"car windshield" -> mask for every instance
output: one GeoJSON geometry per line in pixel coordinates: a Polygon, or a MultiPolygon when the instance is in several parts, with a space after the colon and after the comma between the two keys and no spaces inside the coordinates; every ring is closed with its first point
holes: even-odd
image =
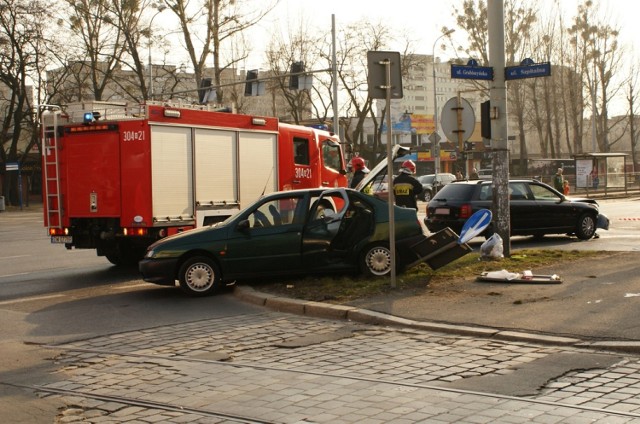
{"type": "Polygon", "coordinates": [[[462,184],[454,183],[452,184],[447,184],[434,196],[433,200],[469,200],[472,198],[474,189],[475,189],[476,185],[472,184],[462,184]]]}

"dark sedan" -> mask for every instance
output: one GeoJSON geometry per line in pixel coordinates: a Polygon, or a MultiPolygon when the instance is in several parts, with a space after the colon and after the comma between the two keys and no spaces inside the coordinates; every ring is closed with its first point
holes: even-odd
{"type": "MultiPolygon", "coordinates": [[[[192,295],[203,296],[219,291],[226,283],[242,278],[294,274],[361,271],[369,275],[382,276],[391,272],[391,250],[389,244],[389,216],[388,203],[354,190],[339,188],[286,191],[270,193],[220,224],[192,230],[163,239],[150,246],[139,267],[145,281],[163,285],[175,285],[176,279],[184,291],[192,295]]],[[[394,207],[395,224],[396,258],[398,269],[417,259],[409,248],[426,239],[414,209],[394,207]]]]}
{"type": "MultiPolygon", "coordinates": [[[[580,239],[586,240],[594,237],[599,222],[609,222],[600,215],[597,201],[590,199],[580,199],[567,197],[545,184],[536,180],[509,180],[510,227],[512,235],[530,235],[541,237],[546,234],[573,234],[580,239]]],[[[465,221],[477,210],[492,208],[493,185],[491,181],[452,182],[440,190],[428,204],[424,221],[429,231],[433,232],[448,227],[459,233],[465,221]]],[[[485,232],[485,236],[492,234],[494,230],[491,224],[485,232]]]]}

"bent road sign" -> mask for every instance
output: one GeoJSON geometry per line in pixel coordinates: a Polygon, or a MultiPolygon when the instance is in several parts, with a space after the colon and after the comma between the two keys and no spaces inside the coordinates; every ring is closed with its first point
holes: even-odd
{"type": "Polygon", "coordinates": [[[490,223],[492,218],[492,212],[487,209],[482,209],[477,211],[469,217],[463,226],[459,238],[458,243],[461,244],[465,243],[482,233],[490,223]]]}

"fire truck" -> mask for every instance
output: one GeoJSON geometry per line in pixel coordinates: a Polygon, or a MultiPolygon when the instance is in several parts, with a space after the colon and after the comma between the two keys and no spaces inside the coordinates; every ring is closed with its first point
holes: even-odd
{"type": "Polygon", "coordinates": [[[201,105],[171,105],[155,102],[137,105],[92,102],[58,107],[45,107],[41,116],[44,222],[53,243],[65,244],[66,248],[93,249],[116,265],[130,265],[141,259],[147,246],[156,240],[175,233],[222,221],[262,195],[273,191],[303,188],[347,186],[346,168],[340,140],[333,133],[313,128],[282,123],[276,118],[215,111],[201,105]]]}

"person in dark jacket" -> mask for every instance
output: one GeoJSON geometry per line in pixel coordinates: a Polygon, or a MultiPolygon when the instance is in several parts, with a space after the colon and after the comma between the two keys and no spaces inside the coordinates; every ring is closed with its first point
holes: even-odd
{"type": "Polygon", "coordinates": [[[351,166],[353,171],[353,175],[350,184],[349,188],[355,188],[364,177],[364,176],[371,171],[366,167],[364,159],[362,157],[356,156],[351,161],[351,166]]]}
{"type": "Polygon", "coordinates": [[[417,196],[421,194],[423,190],[422,184],[412,175],[415,174],[416,167],[414,161],[408,160],[403,162],[398,176],[393,181],[393,186],[395,201],[396,205],[409,208],[418,209],[417,202],[417,196]]]}

